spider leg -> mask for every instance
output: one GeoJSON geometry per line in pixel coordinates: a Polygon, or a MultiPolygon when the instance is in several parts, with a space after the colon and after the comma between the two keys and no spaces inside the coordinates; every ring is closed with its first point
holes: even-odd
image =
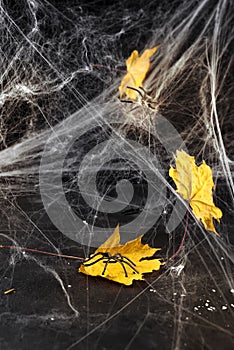
{"type": "Polygon", "coordinates": [[[120,254],[115,254],[113,257],[110,253],[106,252],[98,252],[92,256],[84,262],[83,263],[84,266],[90,266],[95,264],[99,262],[99,261],[103,261],[104,265],[103,272],[102,270],[102,275],[104,275],[106,271],[107,267],[109,263],[119,263],[122,267],[124,271],[125,275],[125,277],[128,277],[128,274],[125,265],[126,264],[134,271],[137,273],[140,273],[135,269],[136,264],[127,257],[120,254]],[[99,256],[101,257],[96,260],[92,261],[94,259],[93,258],[97,257],[99,256]]]}
{"type": "Polygon", "coordinates": [[[156,110],[156,106],[155,108],[152,104],[147,105],[149,106],[149,108],[153,109],[151,110],[156,110]]]}
{"type": "Polygon", "coordinates": [[[105,254],[106,253],[100,252],[97,253],[93,255],[89,258],[85,261],[87,261],[90,260],[99,255],[102,255],[104,258],[105,254]]]}
{"type": "Polygon", "coordinates": [[[100,261],[101,260],[103,260],[106,256],[106,254],[101,252],[99,252],[95,254],[86,260],[85,261],[83,264],[85,266],[90,266],[100,261]],[[94,258],[100,255],[101,255],[101,257],[93,262],[87,264],[87,262],[91,261],[94,258]]]}
{"type": "Polygon", "coordinates": [[[147,94],[146,90],[142,87],[140,85],[139,89],[140,89],[145,93],[143,94],[147,94]]]}
{"type": "Polygon", "coordinates": [[[125,275],[125,277],[128,277],[128,275],[125,267],[123,262],[121,260],[117,259],[116,262],[119,262],[123,268],[125,275]]]}
{"type": "Polygon", "coordinates": [[[127,88],[135,91],[139,93],[139,95],[143,98],[144,97],[141,91],[135,88],[128,86],[127,87],[127,88]]]}
{"type": "MultiPolygon", "coordinates": [[[[134,271],[138,274],[140,273],[135,269],[135,267],[131,265],[128,261],[123,260],[122,262],[121,260],[121,263],[125,263],[126,264],[134,271]]],[[[119,259],[118,261],[120,262],[119,259]]]]}
{"type": "Polygon", "coordinates": [[[106,271],[108,265],[112,257],[110,257],[106,260],[108,261],[103,261],[105,264],[104,268],[102,272],[102,275],[104,275],[106,271]]]}
{"type": "Polygon", "coordinates": [[[132,260],[127,257],[123,255],[121,255],[119,256],[123,259],[122,260],[126,259],[127,260],[134,266],[136,266],[136,265],[132,260]]]}
{"type": "Polygon", "coordinates": [[[102,257],[90,263],[87,263],[87,265],[84,261],[83,265],[86,266],[90,266],[95,264],[100,261],[104,259],[104,257],[102,257]]]}
{"type": "Polygon", "coordinates": [[[120,254],[118,254],[117,253],[116,258],[118,262],[122,262],[123,264],[127,264],[132,270],[139,274],[139,273],[134,266],[136,266],[136,265],[132,260],[125,256],[120,254]]]}
{"type": "Polygon", "coordinates": [[[125,275],[125,277],[128,277],[128,275],[125,267],[123,262],[118,258],[114,256],[110,257],[106,260],[108,261],[104,261],[105,265],[103,270],[102,275],[104,275],[106,271],[106,269],[109,263],[118,263],[116,262],[120,263],[124,271],[125,275]],[[112,260],[114,261],[111,261],[112,260]]]}
{"type": "Polygon", "coordinates": [[[133,103],[133,101],[129,100],[120,100],[120,102],[129,103],[133,103]]]}

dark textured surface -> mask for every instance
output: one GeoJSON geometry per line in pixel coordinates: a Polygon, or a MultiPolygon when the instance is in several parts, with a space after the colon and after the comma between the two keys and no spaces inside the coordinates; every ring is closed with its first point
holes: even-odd
{"type": "MultiPolygon", "coordinates": [[[[140,348],[144,345],[144,349],[169,349],[174,342],[179,341],[179,349],[232,349],[234,344],[231,334],[233,329],[233,319],[231,313],[231,296],[227,285],[220,276],[209,257],[206,262],[209,272],[205,270],[204,265],[199,263],[197,255],[190,257],[190,265],[184,272],[183,280],[172,277],[168,272],[163,274],[158,281],[154,283],[155,291],[145,283],[136,283],[131,287],[126,288],[99,278],[90,278],[77,274],[77,264],[64,262],[57,263],[41,260],[56,271],[63,280],[69,292],[73,305],[79,312],[79,316],[75,319],[73,313],[69,308],[64,295],[59,285],[49,273],[44,271],[31,261],[21,261],[14,268],[13,280],[11,269],[4,273],[1,283],[1,290],[7,289],[10,285],[16,288],[16,293],[1,298],[1,327],[0,332],[2,349],[66,349],[74,343],[74,349],[128,349],[140,348]],[[222,310],[224,295],[229,305],[227,310],[222,310]],[[215,307],[215,311],[209,311],[206,305],[206,300],[210,300],[209,304],[215,307]],[[217,284],[221,291],[212,292],[212,289],[217,289],[217,284]],[[194,311],[195,307],[199,307],[198,311],[194,311]],[[215,281],[209,276],[210,272],[215,281]],[[179,332],[177,327],[181,328],[179,332]]],[[[3,259],[8,259],[7,254],[1,254],[1,264],[3,259]]],[[[202,250],[203,259],[206,259],[203,245],[202,250]]],[[[153,275],[146,280],[154,282],[153,275]]]]}
{"type": "MultiPolygon", "coordinates": [[[[232,267],[220,244],[225,244],[223,236],[216,240],[212,234],[207,233],[208,240],[191,224],[185,247],[188,254],[169,263],[160,271],[146,276],[146,282],[136,282],[130,287],[121,286],[101,278],[90,278],[77,272],[79,262],[31,253],[23,254],[18,251],[0,250],[1,282],[0,289],[2,293],[0,307],[1,322],[0,333],[1,349],[11,350],[20,349],[24,350],[31,349],[40,350],[54,349],[58,350],[71,349],[144,349],[221,349],[230,350],[234,347],[233,332],[233,296],[231,288],[232,267]],[[71,309],[55,274],[60,278],[68,292],[72,306],[79,312],[78,317],[71,309]],[[181,264],[186,265],[180,274],[172,269],[181,264]],[[16,292],[8,295],[3,295],[3,291],[15,287],[16,292]]],[[[37,230],[29,225],[16,233],[23,245],[51,251],[51,247],[47,239],[55,243],[63,253],[83,257],[84,253],[83,249],[56,231],[47,220],[43,217],[37,220],[37,230]],[[39,233],[39,227],[44,236],[39,233]]],[[[28,206],[29,201],[33,205],[32,196],[28,202],[24,197],[20,203],[29,216],[35,218],[35,208],[39,209],[40,205],[28,206]]],[[[221,228],[225,232],[231,232],[232,226],[227,208],[221,228]]],[[[21,220],[15,206],[11,213],[17,220],[10,222],[10,232],[14,232],[14,225],[18,227],[21,220]]],[[[225,192],[225,187],[219,184],[219,195],[225,192]]],[[[2,243],[8,243],[6,238],[2,243]]]]}
{"type": "MultiPolygon", "coordinates": [[[[176,65],[175,73],[166,85],[161,80],[160,111],[178,130],[198,161],[205,159],[214,169],[216,186],[215,201],[224,213],[218,228],[220,238],[209,232],[202,232],[190,216],[185,244],[173,262],[167,260],[179,247],[184,231],[185,220],[170,234],[165,233],[165,224],[170,216],[173,200],[151,229],[144,236],[143,241],[162,249],[159,254],[165,259],[166,264],[161,270],[145,276],[145,280],[126,287],[101,278],[91,278],[78,273],[79,262],[15,249],[0,249],[0,350],[140,350],[234,350],[234,339],[233,230],[233,205],[223,169],[219,161],[220,154],[215,147],[214,136],[218,139],[217,125],[212,129],[202,117],[211,114],[210,77],[207,71],[207,56],[211,55],[213,32],[214,18],[210,17],[222,1],[207,1],[192,25],[180,35],[183,28],[181,24],[185,15],[193,15],[202,1],[148,1],[142,0],[112,1],[58,0],[42,2],[21,0],[17,1],[3,1],[1,28],[2,76],[0,150],[10,149],[9,153],[0,152],[0,245],[15,245],[81,257],[87,256],[89,248],[69,239],[52,225],[41,202],[38,185],[38,168],[44,144],[43,135],[36,145],[32,141],[18,154],[24,139],[33,140],[33,136],[65,120],[64,126],[58,129],[65,138],[80,122],[70,116],[105,90],[107,95],[113,84],[122,76],[126,59],[135,48],[141,51],[146,47],[161,43],[161,62],[168,58],[157,73],[155,81],[160,82],[161,74],[176,65]],[[180,69],[177,60],[185,57],[192,44],[191,61],[180,69]],[[10,173],[2,177],[2,163],[10,173]],[[207,101],[202,101],[200,93],[204,90],[207,101]],[[4,294],[9,288],[15,288],[15,292],[4,294]],[[177,49],[172,55],[170,50],[177,45],[177,49]],[[30,88],[31,92],[19,89],[24,87],[30,88]],[[36,31],[34,13],[38,21],[36,31]],[[209,26],[202,32],[209,19],[209,26]],[[202,42],[195,43],[200,37],[202,42]]],[[[233,89],[231,67],[233,50],[231,1],[226,1],[219,46],[227,51],[217,63],[222,75],[214,81],[223,88],[217,100],[220,128],[228,156],[233,157],[233,89]]],[[[145,179],[138,167],[128,171],[100,170],[98,176],[100,194],[116,197],[116,182],[127,174],[135,185],[134,201],[125,211],[112,215],[99,214],[100,225],[114,227],[129,221],[142,210],[147,192],[145,179]]],[[[66,159],[68,168],[63,174],[64,190],[71,208],[83,218],[92,221],[95,212],[84,206],[77,185],[78,165],[84,153],[108,134],[102,125],[99,133],[90,124],[90,133],[80,138],[66,159]]],[[[163,147],[138,126],[122,133],[145,146],[149,144],[168,173],[172,155],[168,155],[163,147]]],[[[125,106],[118,101],[116,84],[115,97],[108,102],[118,111],[125,106]]],[[[145,117],[145,109],[139,107],[136,114],[145,117]]],[[[126,106],[125,115],[130,114],[126,106]]]]}

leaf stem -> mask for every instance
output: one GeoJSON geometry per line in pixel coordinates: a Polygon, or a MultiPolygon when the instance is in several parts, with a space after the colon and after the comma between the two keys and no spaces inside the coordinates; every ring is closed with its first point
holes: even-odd
{"type": "Polygon", "coordinates": [[[51,252],[48,252],[40,250],[29,248],[14,246],[8,246],[0,245],[0,249],[11,249],[15,250],[31,252],[36,253],[47,255],[64,258],[69,259],[81,260],[82,261],[86,259],[84,258],[78,257],[70,255],[59,254],[51,252]]]}

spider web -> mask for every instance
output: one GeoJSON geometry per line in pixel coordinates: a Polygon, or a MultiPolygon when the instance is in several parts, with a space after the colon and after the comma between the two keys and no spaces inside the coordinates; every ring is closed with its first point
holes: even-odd
{"type": "Polygon", "coordinates": [[[5,349],[21,348],[50,349],[53,343],[55,349],[131,349],[142,346],[146,348],[190,349],[233,348],[233,191],[233,75],[233,1],[159,1],[134,1],[120,2],[50,1],[22,0],[18,2],[1,1],[1,92],[0,147],[1,221],[0,244],[28,247],[85,258],[110,235],[116,225],[120,222],[123,243],[145,232],[144,241],[155,247],[160,247],[163,258],[168,259],[178,250],[186,227],[186,214],[189,219],[184,245],[176,257],[162,271],[146,276],[145,281],[127,288],[102,279],[90,278],[77,273],[77,261],[34,254],[18,249],[11,250],[1,249],[1,292],[15,286],[16,294],[1,298],[1,346],[5,349]],[[204,159],[212,168],[216,187],[215,202],[223,211],[223,218],[217,227],[220,237],[207,232],[195,220],[178,196],[167,174],[176,148],[186,149],[195,156],[198,164],[204,159]],[[124,104],[118,100],[118,87],[125,72],[125,60],[135,48],[140,52],[159,44],[160,48],[154,57],[144,87],[157,106],[155,112],[138,104],[124,104]]]}

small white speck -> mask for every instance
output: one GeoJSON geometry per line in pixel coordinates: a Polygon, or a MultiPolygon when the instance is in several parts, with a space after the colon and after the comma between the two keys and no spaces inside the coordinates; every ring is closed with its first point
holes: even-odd
{"type": "Polygon", "coordinates": [[[224,260],[224,257],[219,258],[222,260],[224,260]]]}
{"type": "Polygon", "coordinates": [[[194,311],[198,311],[198,307],[194,307],[194,311]]]}
{"type": "Polygon", "coordinates": [[[49,318],[52,320],[50,321],[54,321],[54,317],[49,318]]]}
{"type": "Polygon", "coordinates": [[[68,287],[69,288],[71,288],[73,286],[69,284],[68,287]]]}
{"type": "Polygon", "coordinates": [[[177,295],[177,292],[174,292],[173,295],[177,295]]]}
{"type": "Polygon", "coordinates": [[[217,291],[214,289],[210,290],[215,293],[217,291]]]}
{"type": "Polygon", "coordinates": [[[185,297],[187,295],[185,294],[181,294],[181,297],[185,297]]]}
{"type": "Polygon", "coordinates": [[[25,255],[27,253],[24,251],[22,251],[22,254],[25,255]]]}
{"type": "Polygon", "coordinates": [[[207,299],[206,302],[209,303],[211,301],[207,299]]]}
{"type": "Polygon", "coordinates": [[[234,304],[230,304],[232,305],[230,306],[234,308],[234,304]]]}
{"type": "Polygon", "coordinates": [[[223,305],[222,308],[222,310],[226,310],[227,308],[227,306],[223,305]]]}
{"type": "Polygon", "coordinates": [[[189,317],[186,317],[185,320],[189,320],[189,317]]]}
{"type": "Polygon", "coordinates": [[[216,308],[212,306],[210,306],[206,309],[209,311],[213,311],[212,312],[216,310],[216,308]]]}
{"type": "Polygon", "coordinates": [[[154,289],[150,289],[150,291],[156,293],[156,290],[154,289]]]}
{"type": "Polygon", "coordinates": [[[209,303],[205,303],[205,306],[208,307],[209,305],[209,303]]]}
{"type": "Polygon", "coordinates": [[[231,288],[230,293],[234,294],[234,289],[232,289],[231,288]]]}

